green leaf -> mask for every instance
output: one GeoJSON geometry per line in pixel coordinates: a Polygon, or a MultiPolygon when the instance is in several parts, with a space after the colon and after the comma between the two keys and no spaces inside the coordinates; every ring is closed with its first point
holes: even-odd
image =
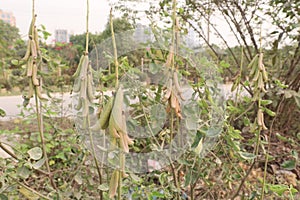
{"type": "Polygon", "coordinates": [[[153,191],[152,193],[151,191],[151,196],[153,197],[157,197],[155,198],[159,197],[157,198],[163,198],[166,196],[164,194],[158,191],[153,191]]]}
{"type": "Polygon", "coordinates": [[[248,160],[252,160],[256,158],[256,155],[251,153],[240,151],[238,152],[243,159],[248,160]]]}
{"type": "Polygon", "coordinates": [[[296,168],[296,161],[294,160],[290,160],[283,162],[281,165],[281,167],[287,170],[292,170],[296,168]]]}
{"type": "Polygon", "coordinates": [[[41,148],[39,147],[35,147],[29,150],[28,151],[27,153],[29,154],[30,158],[34,160],[38,160],[42,158],[43,153],[41,148]]]}
{"type": "Polygon", "coordinates": [[[0,200],[8,200],[8,197],[5,195],[4,194],[0,194],[0,200]]]}
{"type": "Polygon", "coordinates": [[[264,106],[268,105],[272,103],[272,100],[261,100],[260,102],[262,106],[264,106]]]}
{"type": "Polygon", "coordinates": [[[14,65],[18,65],[19,63],[19,61],[15,59],[11,60],[11,63],[14,65]]]}
{"type": "Polygon", "coordinates": [[[107,183],[105,183],[98,186],[98,188],[99,190],[104,191],[108,191],[109,189],[109,187],[107,183]]]}
{"type": "Polygon", "coordinates": [[[2,109],[0,107],[0,117],[5,117],[6,116],[6,112],[2,109]]]}
{"type": "Polygon", "coordinates": [[[289,189],[287,185],[283,185],[275,184],[277,185],[268,184],[269,190],[273,191],[274,192],[280,196],[282,196],[286,190],[287,191],[289,189]]]}
{"type": "Polygon", "coordinates": [[[264,108],[264,110],[269,116],[273,117],[277,114],[269,109],[265,108],[264,108]]]}
{"type": "Polygon", "coordinates": [[[33,164],[32,166],[34,169],[38,169],[42,167],[45,162],[45,158],[43,158],[33,164]]]}
{"type": "Polygon", "coordinates": [[[30,173],[30,171],[27,167],[23,166],[17,169],[17,171],[18,176],[19,176],[24,179],[27,179],[29,177],[30,173]]]}

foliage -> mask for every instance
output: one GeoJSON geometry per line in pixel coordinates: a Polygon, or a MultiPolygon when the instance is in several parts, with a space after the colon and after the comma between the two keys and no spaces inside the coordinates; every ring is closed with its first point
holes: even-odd
{"type": "MultiPolygon", "coordinates": [[[[192,97],[198,97],[196,101],[197,110],[190,106],[181,111],[173,102],[170,94],[165,102],[163,90],[179,92],[174,85],[164,86],[168,79],[163,79],[161,88],[150,87],[150,91],[142,83],[160,73],[165,72],[161,66],[169,66],[172,55],[168,51],[151,46],[144,51],[131,52],[114,60],[112,55],[106,55],[107,62],[101,61],[100,66],[105,68],[103,63],[111,65],[108,69],[93,71],[93,78],[101,83],[95,106],[99,110],[104,109],[108,98],[103,91],[112,89],[116,82],[116,65],[120,76],[138,77],[142,80],[137,91],[127,85],[130,95],[124,102],[135,115],[130,121],[129,125],[136,124],[151,125],[154,130],[161,120],[168,118],[167,122],[163,124],[164,130],[154,137],[135,139],[134,144],[129,147],[129,151],[138,153],[151,151],[161,145],[169,145],[181,113],[189,117],[187,122],[195,131],[190,148],[178,159],[174,160],[166,167],[143,174],[128,173],[122,180],[122,199],[236,199],[299,199],[299,158],[300,128],[299,124],[300,102],[300,71],[299,3],[280,0],[257,1],[253,0],[231,1],[210,1],[204,2],[188,0],[174,8],[179,18],[180,30],[183,34],[192,27],[198,34],[204,50],[194,54],[197,68],[187,63],[185,58],[175,56],[174,61],[179,69],[175,73],[180,77],[187,77],[189,84],[193,89],[192,97]],[[211,69],[220,72],[222,77],[212,77],[218,80],[227,76],[232,81],[230,97],[219,105],[217,101],[218,88],[208,75],[211,69]],[[219,14],[229,26],[238,43],[235,47],[229,46],[221,29],[209,21],[219,14]],[[268,16],[274,28],[268,30],[266,38],[259,35],[262,16],[268,16]],[[211,115],[211,109],[217,110],[225,119],[220,126],[211,126],[210,122],[216,120],[216,115],[211,115]],[[208,36],[213,33],[224,39],[222,48],[214,44],[208,36]],[[161,111],[153,108],[158,102],[164,105],[170,104],[169,111],[162,115],[161,111]],[[145,77],[141,77],[141,70],[137,68],[141,58],[145,58],[145,77]],[[130,104],[130,98],[139,99],[138,103],[130,104]],[[210,32],[206,33],[205,26],[210,27],[210,32]],[[222,111],[225,103],[226,113],[222,111]]],[[[17,199],[93,199],[97,197],[109,199],[109,182],[114,171],[100,162],[101,174],[93,157],[83,144],[86,139],[81,132],[77,132],[73,119],[61,118],[64,99],[56,98],[50,95],[49,102],[42,105],[45,145],[51,171],[50,175],[46,170],[42,148],[43,144],[39,135],[36,111],[31,107],[23,108],[20,119],[16,119],[9,129],[1,128],[0,136],[4,136],[13,143],[11,151],[4,142],[0,141],[0,147],[10,153],[11,157],[7,159],[0,158],[0,199],[12,198],[17,199]]],[[[39,75],[43,77],[48,92],[54,91],[53,87],[63,88],[64,84],[71,87],[71,77],[84,50],[86,34],[71,37],[72,45],[58,44],[52,48],[42,43],[41,54],[47,72],[41,71],[39,75]]],[[[157,6],[150,7],[147,13],[154,33],[166,33],[175,27],[169,25],[174,23],[171,0],[161,0],[157,6]],[[162,28],[158,28],[161,22],[165,22],[162,28]]],[[[6,55],[2,65],[3,73],[11,68],[9,79],[12,84],[22,85],[23,64],[17,51],[4,51],[1,47],[0,52],[6,55]]],[[[105,40],[112,34],[108,23],[102,34],[90,34],[90,50],[97,48],[102,56],[104,51],[97,44],[111,46],[111,40],[105,40]]],[[[114,32],[121,33],[132,28],[127,18],[121,18],[114,21],[114,32]]],[[[134,17],[136,8],[120,7],[126,17],[134,17]]],[[[136,44],[132,41],[123,43],[116,41],[118,50],[136,44]]],[[[165,40],[156,43],[170,47],[170,39],[166,36],[165,40]]],[[[18,40],[12,39],[12,43],[25,45],[18,40]]],[[[132,127],[128,125],[128,130],[133,132],[132,127]]],[[[126,4],[126,0],[119,1],[126,4]]],[[[40,32],[43,36],[48,34],[40,32]]],[[[2,45],[6,44],[0,39],[2,45]]],[[[90,57],[95,55],[92,51],[90,57]]],[[[5,112],[0,109],[4,116],[5,112]]]]}

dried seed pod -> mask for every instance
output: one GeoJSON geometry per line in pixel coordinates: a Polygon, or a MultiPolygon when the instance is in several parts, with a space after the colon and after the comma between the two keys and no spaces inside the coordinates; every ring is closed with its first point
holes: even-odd
{"type": "Polygon", "coordinates": [[[264,81],[267,82],[268,82],[268,76],[266,71],[264,67],[264,70],[262,72],[264,81]]]}
{"type": "Polygon", "coordinates": [[[164,96],[163,101],[167,101],[170,97],[172,92],[172,79],[169,79],[168,82],[166,92],[164,96]]]}
{"type": "Polygon", "coordinates": [[[86,78],[82,77],[81,76],[80,89],[80,94],[79,92],[80,97],[84,98],[85,100],[87,97],[87,82],[86,78]]]}
{"type": "Polygon", "coordinates": [[[114,138],[120,138],[120,136],[117,130],[114,126],[112,122],[111,121],[112,117],[111,116],[109,122],[108,127],[108,131],[110,135],[114,138]]]}
{"type": "Polygon", "coordinates": [[[39,54],[40,49],[39,48],[39,42],[38,33],[35,25],[34,30],[34,34],[33,38],[35,42],[36,46],[37,53],[39,54]]]}
{"type": "Polygon", "coordinates": [[[253,79],[254,83],[255,82],[258,80],[260,73],[259,69],[257,68],[256,67],[255,73],[253,79]]]}
{"type": "Polygon", "coordinates": [[[23,58],[21,59],[25,61],[26,61],[30,58],[31,52],[31,44],[30,40],[28,40],[27,45],[27,49],[25,54],[23,58]]]}
{"type": "Polygon", "coordinates": [[[128,141],[124,134],[124,133],[121,132],[120,135],[120,146],[122,150],[126,153],[129,153],[128,141]]]}
{"type": "Polygon", "coordinates": [[[118,183],[118,181],[120,172],[116,170],[114,170],[114,172],[112,174],[109,186],[109,198],[111,199],[115,196],[117,191],[119,181],[118,183]]]}
{"type": "Polygon", "coordinates": [[[39,80],[37,78],[37,66],[35,62],[33,62],[32,71],[32,81],[33,85],[38,86],[39,86],[39,80]]]}
{"type": "Polygon", "coordinates": [[[264,67],[263,66],[263,53],[261,52],[259,56],[259,60],[258,65],[260,71],[262,71],[264,67]]]}
{"type": "Polygon", "coordinates": [[[39,86],[40,87],[36,87],[36,90],[38,98],[42,101],[46,101],[48,99],[44,97],[43,97],[41,93],[41,87],[39,86]]]}
{"type": "Polygon", "coordinates": [[[261,109],[259,109],[257,113],[257,122],[259,126],[262,126],[262,122],[263,118],[262,120],[263,114],[261,109]]]}
{"type": "Polygon", "coordinates": [[[32,39],[30,39],[31,46],[30,44],[31,48],[31,54],[34,60],[35,59],[37,58],[37,49],[35,41],[32,39]]]}
{"type": "Polygon", "coordinates": [[[29,81],[29,88],[27,96],[24,97],[27,99],[28,99],[32,98],[34,94],[34,90],[33,85],[31,79],[29,81]]]}
{"type": "Polygon", "coordinates": [[[30,56],[27,62],[27,70],[26,71],[28,72],[26,73],[28,77],[31,77],[33,72],[33,61],[31,57],[30,56]]]}
{"type": "Polygon", "coordinates": [[[174,71],[173,76],[175,88],[176,89],[178,93],[182,93],[181,88],[179,84],[178,75],[176,71],[174,71]]]}
{"type": "Polygon", "coordinates": [[[258,88],[263,89],[264,87],[264,85],[262,73],[259,73],[258,83],[256,84],[258,84],[258,88]]]}
{"type": "Polygon", "coordinates": [[[33,17],[30,25],[28,34],[29,36],[33,36],[34,32],[33,28],[34,30],[34,28],[37,15],[34,15],[33,17]]]}

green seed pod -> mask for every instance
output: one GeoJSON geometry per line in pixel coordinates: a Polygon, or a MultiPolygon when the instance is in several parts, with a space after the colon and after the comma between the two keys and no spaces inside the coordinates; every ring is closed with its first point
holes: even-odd
{"type": "Polygon", "coordinates": [[[35,25],[34,30],[34,34],[33,38],[36,44],[37,55],[38,54],[39,54],[40,49],[39,48],[39,40],[38,33],[35,25]]]}
{"type": "Polygon", "coordinates": [[[34,29],[33,31],[34,28],[37,15],[36,15],[34,16],[33,16],[29,29],[28,35],[31,36],[35,35],[34,34],[34,29]]]}
{"type": "Polygon", "coordinates": [[[116,194],[118,186],[119,180],[119,176],[120,172],[118,170],[114,170],[114,173],[113,171],[109,186],[109,198],[112,199],[116,194]]]}
{"type": "Polygon", "coordinates": [[[103,129],[107,128],[107,125],[109,121],[110,116],[112,111],[113,101],[113,97],[111,97],[107,103],[104,107],[104,108],[101,113],[99,118],[99,122],[101,129],[103,129]]]}
{"type": "Polygon", "coordinates": [[[120,132],[124,131],[122,116],[123,108],[123,92],[121,84],[116,94],[115,99],[114,101],[111,115],[112,121],[113,122],[116,129],[120,132]]]}
{"type": "Polygon", "coordinates": [[[82,107],[82,99],[83,98],[79,97],[77,105],[75,107],[76,110],[80,110],[82,107]]]}
{"type": "Polygon", "coordinates": [[[77,68],[75,73],[74,73],[72,77],[75,78],[79,76],[82,66],[83,61],[85,57],[83,54],[80,59],[80,61],[77,68]]]}
{"type": "Polygon", "coordinates": [[[76,78],[74,82],[73,89],[73,91],[77,93],[78,92],[80,91],[81,81],[81,79],[80,78],[76,78]]]}

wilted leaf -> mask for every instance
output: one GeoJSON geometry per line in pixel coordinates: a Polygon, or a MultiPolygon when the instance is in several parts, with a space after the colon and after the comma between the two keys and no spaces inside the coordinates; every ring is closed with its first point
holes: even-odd
{"type": "Polygon", "coordinates": [[[240,156],[244,159],[247,160],[252,160],[256,158],[256,155],[251,153],[239,151],[240,156]]]}
{"type": "Polygon", "coordinates": [[[39,198],[39,196],[35,194],[23,187],[22,186],[19,190],[19,192],[29,200],[38,200],[39,198]]]}
{"type": "Polygon", "coordinates": [[[34,160],[38,160],[42,158],[43,153],[41,148],[39,147],[35,147],[29,150],[28,151],[27,153],[29,154],[30,158],[34,160]]]}
{"type": "Polygon", "coordinates": [[[32,166],[34,169],[38,169],[42,167],[45,162],[45,158],[43,158],[33,164],[32,166]]]}

